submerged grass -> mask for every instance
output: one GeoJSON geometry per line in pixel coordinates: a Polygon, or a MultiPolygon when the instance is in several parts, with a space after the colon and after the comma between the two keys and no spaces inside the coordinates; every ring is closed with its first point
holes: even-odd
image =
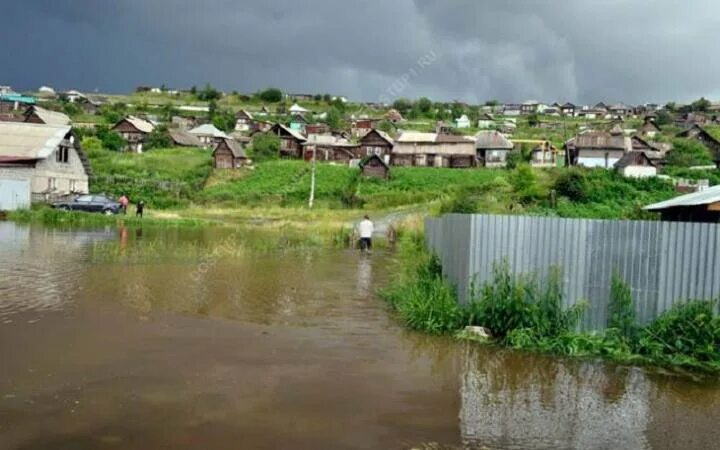
{"type": "Polygon", "coordinates": [[[402,268],[393,282],[380,292],[409,328],[434,334],[453,333],[462,338],[464,327],[472,325],[486,327],[491,333],[495,344],[512,348],[573,357],[600,357],[619,362],[683,368],[706,372],[720,372],[720,318],[715,313],[716,301],[689,301],[675,306],[644,327],[636,322],[631,294],[624,282],[617,276],[613,278],[608,327],[604,332],[580,332],[578,326],[587,307],[586,301],[565,310],[559,271],[553,270],[547,280],[538,280],[534,275],[512,275],[506,263],[495,266],[493,279],[474,290],[471,302],[466,307],[458,304],[456,292],[443,277],[439,259],[426,250],[420,237],[412,234],[403,238],[398,262],[402,268]]]}

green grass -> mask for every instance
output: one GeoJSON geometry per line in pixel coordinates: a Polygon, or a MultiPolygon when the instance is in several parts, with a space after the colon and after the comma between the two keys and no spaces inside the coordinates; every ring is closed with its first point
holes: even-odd
{"type": "Polygon", "coordinates": [[[154,149],[141,154],[95,150],[88,151],[94,177],[91,183],[92,192],[106,194],[116,198],[125,193],[133,202],[144,200],[149,207],[162,208],[184,206],[188,204],[191,197],[202,188],[212,169],[212,159],[209,151],[201,149],[174,148],[172,149],[154,149]]]}

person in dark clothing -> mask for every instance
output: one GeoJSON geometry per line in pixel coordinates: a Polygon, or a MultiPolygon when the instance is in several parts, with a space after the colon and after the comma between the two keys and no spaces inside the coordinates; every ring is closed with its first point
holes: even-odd
{"type": "Polygon", "coordinates": [[[143,217],[144,207],[144,201],[140,200],[142,201],[139,201],[136,207],[136,217],[140,217],[141,218],[143,217]]]}

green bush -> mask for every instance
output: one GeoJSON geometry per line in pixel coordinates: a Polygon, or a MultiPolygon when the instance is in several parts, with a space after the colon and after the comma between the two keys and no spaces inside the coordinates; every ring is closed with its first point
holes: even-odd
{"type": "Polygon", "coordinates": [[[687,167],[696,166],[713,165],[713,160],[712,155],[706,146],[696,140],[684,139],[673,139],[673,149],[669,151],[666,157],[668,166],[687,167]]]}
{"type": "Polygon", "coordinates": [[[259,134],[253,138],[252,145],[248,151],[251,158],[257,162],[279,158],[280,140],[277,136],[270,134],[259,134]]]}

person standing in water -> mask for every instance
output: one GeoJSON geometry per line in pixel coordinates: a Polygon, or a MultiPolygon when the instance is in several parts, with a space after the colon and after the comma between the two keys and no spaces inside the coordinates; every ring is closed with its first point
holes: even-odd
{"type": "Polygon", "coordinates": [[[140,200],[137,205],[136,208],[136,217],[140,217],[141,218],[143,217],[144,207],[144,201],[140,200]]]}
{"type": "Polygon", "coordinates": [[[358,228],[358,232],[360,236],[360,245],[361,251],[367,251],[371,250],[372,246],[372,235],[374,231],[374,224],[370,219],[368,215],[365,215],[363,220],[359,223],[358,228]]]}

